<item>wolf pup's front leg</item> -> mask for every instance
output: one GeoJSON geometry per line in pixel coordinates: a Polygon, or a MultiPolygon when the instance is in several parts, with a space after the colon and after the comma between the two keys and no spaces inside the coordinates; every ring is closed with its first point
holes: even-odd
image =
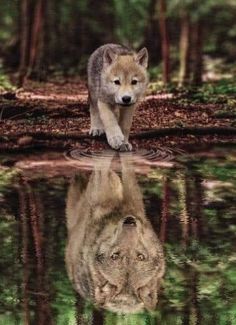
{"type": "Polygon", "coordinates": [[[109,104],[102,102],[99,99],[98,103],[98,107],[101,119],[104,125],[106,134],[107,140],[109,144],[112,148],[117,150],[118,149],[124,144],[124,139],[125,139],[117,120],[116,116],[112,110],[112,108],[109,104]]]}
{"type": "Polygon", "coordinates": [[[135,106],[142,97],[146,89],[148,82],[147,69],[148,53],[145,47],[137,53],[123,46],[114,44],[107,44],[97,49],[91,56],[88,63],[88,83],[90,98],[93,104],[90,106],[91,120],[91,126],[90,133],[93,135],[99,135],[103,130],[103,126],[106,134],[109,145],[114,149],[124,151],[128,151],[132,150],[132,146],[128,141],[135,106]],[[114,112],[118,110],[118,117],[114,112]]]}
{"type": "Polygon", "coordinates": [[[133,117],[135,110],[135,105],[131,105],[131,106],[125,109],[120,111],[119,124],[123,133],[124,137],[124,143],[121,145],[120,150],[121,151],[131,151],[132,149],[132,144],[128,141],[129,139],[129,135],[132,123],[133,117]]]}

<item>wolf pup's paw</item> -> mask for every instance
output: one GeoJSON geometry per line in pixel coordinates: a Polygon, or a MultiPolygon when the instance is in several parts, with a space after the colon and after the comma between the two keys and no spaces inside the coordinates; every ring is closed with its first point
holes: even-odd
{"type": "Polygon", "coordinates": [[[124,142],[124,136],[122,135],[115,135],[117,136],[112,136],[107,138],[107,140],[109,144],[112,148],[117,150],[121,147],[124,142]]]}
{"type": "Polygon", "coordinates": [[[119,149],[119,151],[123,152],[132,151],[132,144],[128,142],[124,143],[123,142],[119,149]]]}
{"type": "Polygon", "coordinates": [[[99,136],[105,133],[104,129],[102,128],[92,128],[91,126],[89,133],[90,135],[95,136],[99,136]]]}

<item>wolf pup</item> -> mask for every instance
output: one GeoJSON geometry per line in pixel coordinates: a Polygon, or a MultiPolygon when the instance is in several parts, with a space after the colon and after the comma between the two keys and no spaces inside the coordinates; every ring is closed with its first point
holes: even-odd
{"type": "Polygon", "coordinates": [[[91,126],[90,130],[90,134],[94,136],[105,133],[109,144],[113,149],[124,151],[132,151],[132,145],[128,142],[133,116],[137,103],[143,96],[148,83],[147,69],[148,61],[148,53],[146,48],[141,49],[137,54],[129,49],[120,45],[112,44],[107,44],[98,48],[91,56],[88,63],[88,83],[90,107],[91,126]]]}

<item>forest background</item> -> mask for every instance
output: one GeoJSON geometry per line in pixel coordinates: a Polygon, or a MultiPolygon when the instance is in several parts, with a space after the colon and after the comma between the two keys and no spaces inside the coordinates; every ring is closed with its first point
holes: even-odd
{"type": "MultiPolygon", "coordinates": [[[[200,84],[204,80],[218,78],[217,73],[224,74],[223,63],[235,66],[236,48],[236,2],[232,0],[208,0],[204,1],[184,0],[117,0],[108,1],[84,0],[14,0],[0,2],[0,55],[1,69],[18,71],[21,83],[25,76],[45,80],[49,74],[78,75],[84,76],[86,72],[86,62],[92,51],[102,44],[111,42],[120,43],[137,49],[146,46],[150,55],[150,72],[153,79],[162,79],[166,83],[174,79],[181,85],[188,83],[200,84]]],[[[230,67],[228,71],[235,74],[235,68],[230,67]]]]}

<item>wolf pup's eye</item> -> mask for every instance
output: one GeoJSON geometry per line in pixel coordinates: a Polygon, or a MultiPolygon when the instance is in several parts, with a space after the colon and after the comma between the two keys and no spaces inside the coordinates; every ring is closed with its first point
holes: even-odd
{"type": "Polygon", "coordinates": [[[137,79],[133,79],[131,82],[132,85],[136,85],[138,82],[138,80],[137,79]]]}
{"type": "Polygon", "coordinates": [[[115,79],[113,82],[115,83],[113,84],[120,85],[120,80],[119,79],[115,79]]]}

